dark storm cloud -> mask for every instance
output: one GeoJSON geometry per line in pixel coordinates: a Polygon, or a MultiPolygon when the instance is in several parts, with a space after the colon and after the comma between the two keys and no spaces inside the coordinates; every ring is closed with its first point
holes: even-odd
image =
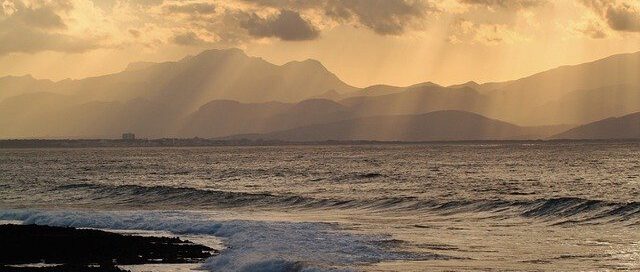
{"type": "Polygon", "coordinates": [[[164,3],[164,0],[130,0],[128,2],[134,5],[141,6],[156,6],[160,5],[164,3]]]}
{"type": "Polygon", "coordinates": [[[636,32],[640,32],[640,10],[637,6],[635,7],[624,1],[619,2],[611,0],[580,0],[584,5],[590,8],[606,22],[610,28],[617,31],[636,32]]]}
{"type": "Polygon", "coordinates": [[[192,15],[199,14],[201,15],[206,14],[211,14],[215,13],[216,9],[215,5],[210,3],[188,3],[180,5],[178,4],[173,4],[164,6],[165,11],[169,13],[173,13],[192,14],[192,15]]]}
{"type": "Polygon", "coordinates": [[[58,13],[71,9],[72,5],[67,1],[54,1],[45,5],[31,6],[27,6],[23,1],[12,1],[13,7],[16,11],[2,21],[2,26],[10,27],[13,25],[24,25],[30,27],[46,29],[61,29],[66,28],[66,24],[58,13]]]}
{"type": "Polygon", "coordinates": [[[132,7],[139,8],[145,8],[162,5],[164,2],[164,0],[90,0],[93,4],[95,6],[105,11],[111,11],[114,6],[119,3],[128,5],[132,7]]]}
{"type": "Polygon", "coordinates": [[[43,28],[66,28],[66,24],[63,22],[62,18],[51,9],[43,7],[44,8],[28,9],[24,9],[18,12],[16,18],[22,21],[26,24],[34,27],[43,28]]]}
{"type": "Polygon", "coordinates": [[[288,41],[294,41],[311,40],[316,39],[319,35],[319,31],[313,24],[301,17],[299,13],[291,10],[281,10],[278,14],[265,18],[260,17],[254,13],[248,16],[249,18],[241,22],[241,26],[246,29],[251,36],[260,38],[273,37],[288,41]]]}
{"type": "Polygon", "coordinates": [[[325,13],[331,17],[340,20],[353,19],[357,22],[379,34],[386,35],[401,35],[406,29],[408,24],[418,19],[423,19],[430,7],[425,1],[386,0],[348,0],[344,1],[332,0],[327,2],[325,13]]]}
{"type": "Polygon", "coordinates": [[[619,31],[636,32],[640,32],[640,9],[631,6],[627,4],[619,4],[621,5],[613,6],[609,7],[606,12],[606,19],[610,27],[615,30],[619,31]]]}
{"type": "Polygon", "coordinates": [[[381,35],[399,35],[405,32],[408,26],[413,23],[420,20],[426,19],[428,12],[436,9],[425,0],[305,0],[297,1],[255,0],[243,0],[258,5],[278,8],[300,10],[318,10],[329,18],[341,23],[352,23],[358,26],[363,26],[368,28],[381,35]]]}
{"type": "Polygon", "coordinates": [[[261,6],[279,8],[300,9],[313,8],[322,7],[327,0],[239,0],[244,2],[251,3],[261,6]]]}
{"type": "Polygon", "coordinates": [[[513,10],[523,9],[535,7],[548,3],[548,0],[457,0],[460,2],[465,4],[476,5],[484,6],[492,8],[499,8],[513,10]]]}

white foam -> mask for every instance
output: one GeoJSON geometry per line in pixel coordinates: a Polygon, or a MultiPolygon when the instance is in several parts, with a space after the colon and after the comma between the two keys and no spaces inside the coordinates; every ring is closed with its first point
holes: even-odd
{"type": "Polygon", "coordinates": [[[334,225],[325,223],[248,221],[244,220],[217,220],[207,213],[160,211],[116,211],[109,212],[67,211],[0,210],[0,220],[20,220],[26,224],[31,224],[109,229],[168,231],[176,234],[213,235],[222,239],[227,247],[220,255],[208,259],[202,268],[213,271],[322,271],[353,268],[354,266],[392,260],[401,260],[424,259],[424,256],[418,256],[412,253],[394,252],[379,246],[379,242],[390,237],[375,235],[359,235],[338,231],[334,225]]]}
{"type": "Polygon", "coordinates": [[[135,272],[147,272],[151,271],[158,272],[192,272],[199,269],[200,265],[198,264],[145,264],[143,265],[132,265],[120,266],[118,267],[128,271],[135,272]]]}

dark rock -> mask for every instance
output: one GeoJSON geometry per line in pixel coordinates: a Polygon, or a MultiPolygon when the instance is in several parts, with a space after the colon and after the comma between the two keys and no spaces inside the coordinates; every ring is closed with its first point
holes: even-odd
{"type": "MultiPolygon", "coordinates": [[[[175,238],[159,237],[147,237],[112,233],[99,230],[31,225],[0,225],[0,265],[9,265],[39,263],[74,265],[101,264],[105,268],[115,265],[124,265],[154,263],[192,263],[201,261],[215,253],[211,248],[175,238]]],[[[74,270],[19,270],[23,271],[76,271],[74,270]]],[[[99,271],[111,271],[109,270],[95,270],[99,271]]]]}
{"type": "Polygon", "coordinates": [[[123,270],[113,265],[87,266],[89,265],[61,265],[46,267],[16,267],[0,265],[0,271],[5,272],[127,272],[127,270],[123,270]]]}

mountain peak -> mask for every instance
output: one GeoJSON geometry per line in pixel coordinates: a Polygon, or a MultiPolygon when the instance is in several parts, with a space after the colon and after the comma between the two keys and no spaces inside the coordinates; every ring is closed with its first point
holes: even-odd
{"type": "Polygon", "coordinates": [[[210,56],[222,56],[220,55],[227,56],[243,56],[247,57],[246,53],[242,50],[238,48],[227,48],[223,49],[211,49],[203,51],[196,56],[197,57],[210,56]]]}
{"type": "Polygon", "coordinates": [[[125,69],[125,71],[136,71],[145,69],[152,66],[153,65],[158,63],[141,61],[139,62],[133,62],[129,63],[125,69]]]}
{"type": "Polygon", "coordinates": [[[408,86],[408,88],[412,88],[429,87],[442,87],[442,86],[433,82],[429,81],[430,82],[425,82],[412,85],[408,86]]]}
{"type": "Polygon", "coordinates": [[[448,86],[450,88],[456,88],[467,87],[471,88],[476,89],[481,86],[480,85],[480,84],[474,81],[469,81],[461,84],[457,84],[448,86]]]}
{"type": "Polygon", "coordinates": [[[25,75],[17,76],[13,75],[9,75],[2,77],[0,77],[0,79],[4,78],[9,79],[30,79],[35,80],[35,78],[30,74],[23,74],[25,75]]]}
{"type": "Polygon", "coordinates": [[[303,61],[291,61],[286,63],[282,65],[282,67],[287,68],[295,67],[296,68],[304,67],[316,69],[320,69],[322,71],[328,71],[324,65],[319,61],[314,59],[307,59],[303,61]]]}

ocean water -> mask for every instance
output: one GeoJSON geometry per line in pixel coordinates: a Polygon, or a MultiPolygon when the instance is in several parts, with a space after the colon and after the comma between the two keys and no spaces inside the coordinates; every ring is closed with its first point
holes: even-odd
{"type": "MultiPolygon", "coordinates": [[[[61,226],[85,227],[134,232],[159,232],[185,236],[222,249],[221,254],[209,259],[197,268],[211,271],[640,271],[640,142],[531,142],[527,143],[450,143],[411,145],[298,146],[258,147],[51,149],[0,149],[0,220],[61,226]]],[[[170,266],[150,268],[169,271],[183,269],[170,266]]]]}

